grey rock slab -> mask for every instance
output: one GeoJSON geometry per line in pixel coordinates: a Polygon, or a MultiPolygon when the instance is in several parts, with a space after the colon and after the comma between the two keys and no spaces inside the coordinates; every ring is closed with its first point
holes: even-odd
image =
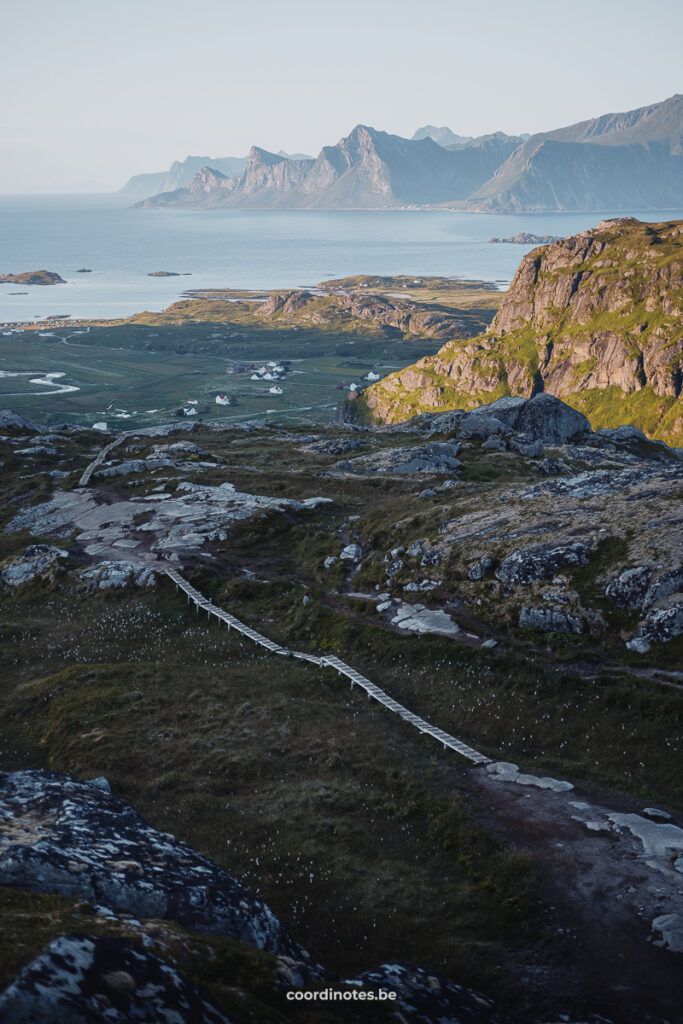
{"type": "Polygon", "coordinates": [[[663,914],[652,921],[652,930],[659,933],[662,938],[662,944],[673,952],[683,952],[683,914],[663,914]]]}
{"type": "Polygon", "coordinates": [[[440,609],[430,610],[419,604],[412,605],[402,602],[391,620],[393,624],[404,630],[417,633],[432,633],[449,636],[456,636],[460,633],[460,629],[447,613],[440,609]]]}
{"type": "Polygon", "coordinates": [[[651,821],[637,814],[610,812],[609,817],[613,824],[620,828],[626,829],[642,843],[644,856],[664,859],[669,858],[674,854],[683,854],[683,829],[668,823],[663,824],[651,821]]]}
{"type": "Polygon", "coordinates": [[[355,562],[359,561],[362,556],[362,547],[355,543],[344,546],[342,549],[339,556],[341,560],[355,562]]]}

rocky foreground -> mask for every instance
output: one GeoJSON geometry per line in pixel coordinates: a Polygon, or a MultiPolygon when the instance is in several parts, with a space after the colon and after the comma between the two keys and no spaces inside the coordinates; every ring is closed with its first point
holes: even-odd
{"type": "MultiPolygon", "coordinates": [[[[617,1022],[672,1020],[675,963],[683,946],[680,882],[683,836],[678,817],[683,566],[680,557],[682,453],[629,427],[593,431],[587,418],[548,393],[529,398],[508,396],[476,409],[424,415],[394,428],[171,425],[109,437],[65,426],[49,431],[12,413],[0,414],[4,475],[0,601],[7,624],[0,738],[0,879],[16,974],[0,999],[2,1020],[295,1020],[285,991],[331,986],[392,990],[404,1019],[429,1022],[608,1019],[617,1022]],[[241,641],[199,619],[164,577],[166,565],[182,571],[202,593],[263,633],[298,650],[337,652],[413,711],[487,753],[482,767],[469,767],[357,697],[319,670],[263,653],[253,664],[241,641]],[[21,929],[39,900],[52,924],[39,945],[21,929]],[[463,792],[494,844],[453,813],[463,792]],[[539,880],[533,901],[520,849],[527,851],[539,880]],[[483,980],[472,986],[467,963],[476,957],[483,980]],[[133,795],[145,819],[111,791],[133,795]],[[300,873],[297,860],[305,849],[312,860],[300,873]],[[485,973],[500,964],[501,986],[485,973]]],[[[384,1019],[329,1005],[310,1021],[384,1019]]]]}
{"type": "Polygon", "coordinates": [[[475,340],[451,340],[434,356],[428,356],[372,386],[365,397],[367,409],[375,422],[401,422],[418,413],[471,407],[503,395],[530,396],[547,391],[589,416],[593,427],[614,428],[630,422],[650,436],[674,444],[683,444],[683,413],[681,405],[683,284],[682,225],[679,221],[650,225],[628,218],[601,222],[596,228],[526,254],[488,330],[475,340]]]}

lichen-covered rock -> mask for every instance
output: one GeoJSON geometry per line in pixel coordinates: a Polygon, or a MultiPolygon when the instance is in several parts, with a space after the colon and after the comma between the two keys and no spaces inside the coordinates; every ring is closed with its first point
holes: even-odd
{"type": "Polygon", "coordinates": [[[484,556],[476,562],[469,566],[467,572],[468,578],[473,581],[478,581],[483,579],[486,575],[493,568],[494,562],[492,558],[488,556],[484,556]]]}
{"type": "Polygon", "coordinates": [[[224,870],[170,835],[155,830],[129,806],[98,785],[80,782],[67,775],[44,771],[0,772],[0,883],[27,890],[61,894],[109,907],[114,911],[139,917],[168,918],[196,931],[228,936],[268,951],[313,964],[309,955],[289,934],[270,908],[224,870]]]}
{"type": "Polygon", "coordinates": [[[62,549],[48,545],[38,544],[31,545],[19,556],[6,563],[0,573],[0,579],[7,586],[19,586],[40,577],[44,577],[52,572],[57,562],[68,557],[68,552],[62,549]]]}
{"type": "Polygon", "coordinates": [[[157,583],[158,575],[154,569],[148,566],[121,561],[105,561],[80,572],[81,579],[85,581],[94,589],[104,590],[113,589],[123,589],[133,587],[152,587],[157,583]]]}
{"type": "Polygon", "coordinates": [[[581,541],[567,544],[551,545],[541,545],[525,549],[518,549],[504,559],[496,571],[496,575],[501,581],[514,584],[521,583],[529,583],[543,579],[552,579],[559,569],[568,566],[582,566],[588,564],[590,552],[589,545],[581,541]]]}
{"type": "Polygon", "coordinates": [[[626,644],[627,648],[638,653],[647,653],[653,644],[667,642],[683,633],[683,600],[665,608],[653,608],[648,614],[646,618],[640,625],[635,637],[626,644]]]}
{"type": "Polygon", "coordinates": [[[633,609],[641,607],[653,572],[649,566],[636,566],[624,570],[617,576],[611,579],[605,588],[604,592],[605,596],[612,604],[625,609],[633,609]]]}
{"type": "Polygon", "coordinates": [[[210,997],[181,975],[175,967],[117,937],[103,937],[69,934],[55,939],[37,958],[23,969],[19,976],[0,996],[0,1019],[6,1024],[103,1024],[230,1024],[230,1020],[219,1009],[210,997]]]}
{"type": "Polygon", "coordinates": [[[535,628],[544,631],[571,633],[577,634],[583,631],[584,624],[581,618],[569,614],[563,611],[547,607],[540,608],[528,607],[523,607],[520,612],[518,625],[522,628],[535,628]]]}
{"type": "Polygon", "coordinates": [[[679,592],[683,586],[683,568],[678,568],[656,578],[650,585],[642,602],[642,606],[644,610],[648,610],[654,603],[679,592]]]}
{"type": "Polygon", "coordinates": [[[512,1018],[497,1010],[493,1002],[476,992],[458,985],[423,968],[404,962],[388,962],[347,980],[348,984],[375,991],[396,992],[396,999],[384,1004],[399,1011],[401,1018],[417,1024],[513,1024],[512,1018]]]}

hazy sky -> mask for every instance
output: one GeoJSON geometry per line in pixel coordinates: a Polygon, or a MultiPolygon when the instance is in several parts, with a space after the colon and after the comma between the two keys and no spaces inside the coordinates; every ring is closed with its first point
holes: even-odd
{"type": "Polygon", "coordinates": [[[333,144],[359,122],[409,137],[423,123],[447,125],[460,134],[473,135],[502,130],[512,133],[549,129],[607,112],[646,105],[683,90],[680,49],[683,32],[683,5],[677,0],[441,0],[237,0],[35,0],[0,0],[0,29],[3,41],[0,63],[0,192],[53,191],[86,184],[117,188],[133,173],[161,170],[189,154],[220,156],[245,155],[250,145],[316,154],[323,144],[333,144]]]}

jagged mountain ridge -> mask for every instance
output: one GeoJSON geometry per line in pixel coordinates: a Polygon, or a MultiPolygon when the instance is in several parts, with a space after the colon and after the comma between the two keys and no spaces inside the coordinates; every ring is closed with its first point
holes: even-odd
{"type": "Polygon", "coordinates": [[[590,417],[593,426],[609,428],[628,422],[655,438],[683,445],[683,330],[683,221],[646,224],[627,218],[601,222],[596,228],[530,252],[523,259],[488,331],[475,340],[452,339],[438,352],[372,386],[363,400],[375,421],[398,422],[418,413],[471,407],[505,395],[529,396],[546,390],[590,417]]]}
{"type": "Polygon", "coordinates": [[[500,132],[471,139],[454,135],[449,129],[424,126],[410,140],[359,124],[334,146],[324,146],[316,158],[294,158],[253,147],[242,170],[238,174],[215,161],[194,169],[199,173],[209,167],[231,181],[216,179],[215,190],[207,189],[207,180],[167,176],[163,188],[137,205],[150,207],[235,206],[246,208],[370,209],[412,206],[444,206],[480,212],[525,212],[596,210],[672,209],[683,205],[683,96],[676,95],[662,102],[625,112],[608,114],[534,136],[509,136],[500,132]]]}
{"type": "Polygon", "coordinates": [[[520,139],[499,133],[447,150],[431,139],[409,140],[358,124],[353,131],[334,146],[325,146],[315,160],[291,160],[252,146],[243,173],[231,179],[214,177],[214,189],[207,189],[209,168],[204,169],[183,189],[148,198],[139,206],[220,206],[322,208],[371,208],[442,203],[451,198],[465,199],[472,190],[487,179],[493,171],[520,144],[520,139]]]}

